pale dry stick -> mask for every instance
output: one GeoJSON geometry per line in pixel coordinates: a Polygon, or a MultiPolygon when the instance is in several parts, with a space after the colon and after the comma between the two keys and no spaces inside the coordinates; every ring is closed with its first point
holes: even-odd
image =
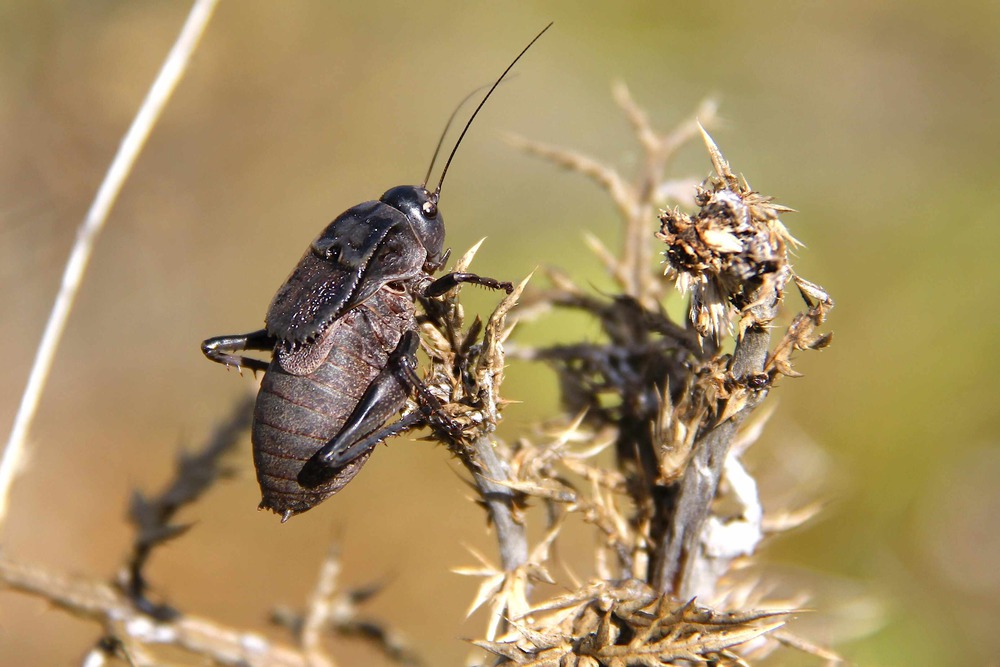
{"type": "Polygon", "coordinates": [[[0,530],[6,518],[11,487],[23,464],[27,437],[54,360],[55,355],[96,240],[122,187],[151,131],[184,72],[219,0],[196,0],[177,39],[125,136],[81,226],[63,274],[61,285],[44,331],[0,465],[0,530]]]}
{"type": "Polygon", "coordinates": [[[653,129],[645,112],[634,102],[624,82],[618,82],[613,88],[614,98],[628,119],[645,155],[644,166],[632,187],[633,197],[631,209],[624,218],[625,225],[622,261],[628,276],[627,293],[643,302],[651,284],[648,267],[651,254],[651,245],[648,241],[648,231],[645,227],[649,225],[654,213],[653,202],[663,171],[663,161],[659,159],[662,140],[653,129]]]}
{"type": "Polygon", "coordinates": [[[657,308],[663,282],[654,280],[649,268],[652,263],[652,246],[648,242],[651,221],[655,219],[656,205],[664,184],[663,176],[670,161],[679,148],[700,132],[700,123],[709,124],[716,118],[716,103],[710,100],[703,102],[694,115],[673,131],[662,134],[653,129],[647,115],[633,99],[624,83],[618,83],[614,89],[615,99],[633,129],[643,152],[643,167],[633,183],[628,182],[613,168],[578,152],[510,135],[507,141],[528,154],[540,157],[560,167],[586,176],[607,192],[617,208],[624,226],[622,259],[612,273],[621,283],[623,291],[650,308],[657,308]]]}
{"type": "Polygon", "coordinates": [[[629,215],[625,216],[625,246],[623,254],[623,263],[628,269],[631,277],[629,294],[652,306],[658,295],[654,292],[661,283],[652,279],[653,274],[649,270],[653,256],[653,247],[648,241],[648,222],[655,217],[657,198],[669,162],[679,148],[698,135],[702,124],[710,124],[716,116],[716,103],[711,100],[704,101],[697,109],[695,115],[668,133],[660,134],[652,126],[647,113],[635,102],[624,82],[618,82],[613,88],[613,94],[616,102],[625,114],[644,152],[644,165],[632,187],[634,198],[629,215]]]}
{"type": "Polygon", "coordinates": [[[629,186],[614,169],[590,157],[574,151],[532,140],[511,134],[506,137],[509,143],[528,154],[542,158],[558,166],[587,176],[608,193],[624,220],[632,214],[635,195],[629,186]]]}
{"type": "Polygon", "coordinates": [[[322,630],[331,618],[334,602],[334,596],[341,570],[338,547],[334,544],[329,550],[321,566],[320,573],[304,618],[300,635],[300,643],[310,667],[334,666],[332,659],[324,653],[321,642],[322,630]]]}
{"type": "Polygon", "coordinates": [[[261,635],[221,624],[213,620],[185,615],[170,621],[157,621],[136,609],[129,598],[115,587],[100,581],[72,577],[0,556],[0,583],[11,589],[46,599],[53,605],[80,617],[97,621],[113,636],[128,640],[134,651],[168,646],[205,659],[210,664],[232,667],[315,667],[316,662],[299,649],[272,641],[261,635]]]}

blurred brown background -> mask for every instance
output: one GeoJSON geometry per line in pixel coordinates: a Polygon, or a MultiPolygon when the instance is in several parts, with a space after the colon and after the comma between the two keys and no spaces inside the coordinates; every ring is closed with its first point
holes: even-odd
{"type": "MultiPolygon", "coordinates": [[[[683,118],[707,95],[720,99],[723,122],[712,131],[729,160],[759,190],[802,212],[785,220],[806,246],[796,268],[835,296],[833,348],[801,358],[802,379],[781,382],[778,413],[758,449],[799,443],[825,470],[817,495],[835,500],[811,526],[771,542],[763,557],[814,583],[832,618],[817,639],[849,639],[838,649],[863,665],[984,664],[1000,652],[1000,464],[995,355],[1000,127],[1000,4],[988,2],[776,2],[772,3],[428,2],[223,2],[190,69],[137,165],[98,245],[34,428],[32,464],[16,486],[2,548],[11,556],[63,570],[108,577],[116,571],[132,535],[122,518],[131,488],[158,489],[167,478],[178,446],[198,443],[250,382],[203,360],[197,345],[206,336],[257,329],[271,296],[317,231],[339,212],[394,185],[420,181],[444,118],[467,92],[492,79],[546,21],[557,22],[481,115],[452,168],[442,204],[452,248],[461,251],[488,234],[475,267],[484,274],[516,279],[543,263],[559,264],[584,281],[606,284],[580,238],[584,230],[616,243],[612,205],[592,185],[516,153],[501,138],[508,131],[590,152],[631,172],[639,152],[610,96],[610,83],[621,78],[664,130],[683,118]]],[[[477,583],[448,571],[473,562],[464,545],[494,554],[482,517],[443,449],[401,440],[378,452],[358,479],[332,501],[286,525],[255,511],[258,495],[247,451],[232,460],[239,473],[182,517],[195,524],[189,534],[156,554],[149,572],[162,595],[187,611],[259,629],[274,603],[301,604],[332,536],[343,542],[345,583],[388,582],[367,610],[403,631],[432,664],[460,664],[483,619],[462,620],[477,583]]],[[[5,439],[75,231],[128,124],[187,14],[187,3],[5,1],[0,7],[0,334],[5,352],[0,424],[5,439]]],[[[0,664],[75,665],[98,629],[22,596],[0,592],[0,664]]],[[[546,369],[512,366],[506,396],[523,401],[505,413],[508,439],[556,410],[555,383],[546,369]]],[[[707,175],[708,158],[694,145],[677,164],[677,175],[707,175]]],[[[568,334],[538,324],[522,331],[522,342],[564,339],[568,334]]],[[[348,643],[335,652],[344,664],[362,664],[373,654],[348,643]]]]}

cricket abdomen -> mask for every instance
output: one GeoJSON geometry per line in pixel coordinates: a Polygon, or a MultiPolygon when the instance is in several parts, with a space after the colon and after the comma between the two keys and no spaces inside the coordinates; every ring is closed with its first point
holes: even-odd
{"type": "MultiPolygon", "coordinates": [[[[325,360],[310,372],[300,373],[300,364],[286,361],[276,352],[263,378],[255,407],[252,437],[255,466],[262,494],[261,506],[280,514],[304,512],[337,492],[353,479],[371,454],[371,449],[340,468],[331,469],[329,480],[315,487],[305,488],[298,483],[298,475],[306,461],[339,433],[370,384],[385,367],[404,332],[415,327],[412,296],[382,289],[365,302],[334,321],[320,339],[307,345],[329,347],[325,360]]],[[[401,389],[394,405],[385,407],[395,413],[405,405],[406,393],[401,389]]]]}

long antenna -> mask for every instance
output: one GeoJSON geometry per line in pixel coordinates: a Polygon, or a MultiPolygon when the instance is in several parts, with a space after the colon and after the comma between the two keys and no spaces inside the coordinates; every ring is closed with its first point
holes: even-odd
{"type": "Polygon", "coordinates": [[[436,145],[432,158],[421,187],[425,188],[445,138],[450,127],[460,109],[475,95],[490,84],[485,84],[476,88],[464,97],[456,106],[450,115],[436,145]]]}
{"type": "Polygon", "coordinates": [[[552,26],[554,22],[550,22],[542,31],[538,33],[510,64],[504,71],[488,91],[486,95],[476,108],[464,128],[451,152],[442,172],[438,185],[432,197],[435,202],[439,200],[439,197],[447,171],[456,153],[459,146],[475,118],[490,96],[504,78],[508,73],[520,59],[543,34],[552,26]]]}

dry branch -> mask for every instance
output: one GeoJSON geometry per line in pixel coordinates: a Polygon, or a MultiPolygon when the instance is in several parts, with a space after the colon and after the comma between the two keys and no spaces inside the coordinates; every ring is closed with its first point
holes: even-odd
{"type": "MultiPolygon", "coordinates": [[[[504,591],[504,599],[495,603],[490,632],[501,626],[510,610],[525,607],[524,597],[527,586],[524,569],[529,559],[529,549],[524,526],[517,515],[521,495],[510,487],[511,473],[505,456],[498,454],[493,434],[501,417],[503,402],[500,395],[505,363],[504,343],[513,329],[507,325],[508,312],[517,304],[530,276],[501,301],[483,326],[477,318],[467,330],[464,325],[464,313],[458,301],[459,287],[440,299],[423,299],[422,329],[432,363],[425,382],[435,391],[450,419],[461,426],[461,435],[439,428],[435,434],[460,460],[472,476],[474,486],[496,532],[501,562],[497,589],[504,591]],[[476,341],[481,330],[483,337],[481,344],[476,341]]],[[[480,245],[482,240],[455,263],[454,271],[466,271],[480,245]]]]}
{"type": "Polygon", "coordinates": [[[60,288],[44,331],[0,465],[0,529],[4,523],[8,509],[10,489],[23,464],[28,434],[70,313],[97,238],[141,150],[184,72],[213,13],[218,0],[196,0],[178,37],[126,134],[84,220],[79,227],[76,240],[65,268],[60,288]]]}
{"type": "Polygon", "coordinates": [[[170,605],[152,602],[147,596],[148,584],[143,570],[157,548],[184,533],[188,526],[171,522],[180,509],[198,500],[210,486],[226,475],[221,458],[238,444],[250,425],[253,401],[248,398],[236,402],[229,417],[218,425],[203,447],[192,453],[180,453],[174,475],[158,495],[146,495],[136,490],[130,502],[129,516],[136,529],[133,547],[116,585],[79,577],[70,577],[7,558],[0,558],[0,580],[13,590],[36,595],[73,614],[102,625],[102,639],[88,655],[87,661],[99,661],[110,655],[124,655],[135,664],[148,665],[158,664],[157,649],[166,645],[182,649],[216,665],[333,667],[334,663],[323,644],[327,636],[359,636],[370,641],[392,660],[404,665],[420,665],[420,661],[398,636],[379,622],[359,618],[357,607],[375,590],[342,591],[336,586],[340,568],[337,548],[332,546],[322,566],[305,614],[276,613],[276,618],[298,638],[298,647],[270,641],[259,634],[231,627],[221,622],[189,615],[170,605]]]}
{"type": "Polygon", "coordinates": [[[136,609],[129,597],[110,584],[81,578],[72,578],[0,556],[0,580],[11,589],[44,598],[57,607],[79,617],[99,623],[107,635],[122,638],[146,646],[170,645],[203,657],[218,665],[257,667],[313,667],[302,652],[295,648],[271,642],[259,634],[243,631],[206,619],[194,616],[180,615],[169,621],[160,621],[136,609]]]}
{"type": "Polygon", "coordinates": [[[132,552],[121,576],[120,586],[139,610],[161,620],[168,620],[178,613],[168,606],[151,602],[147,597],[147,584],[143,570],[155,548],[184,533],[189,526],[172,524],[171,520],[183,506],[194,502],[218,479],[226,473],[220,459],[239,443],[239,439],[249,429],[254,401],[248,397],[236,403],[229,418],[218,426],[203,449],[192,454],[185,452],[179,454],[174,477],[161,493],[150,497],[137,490],[133,494],[129,508],[129,518],[136,530],[132,552]]]}

